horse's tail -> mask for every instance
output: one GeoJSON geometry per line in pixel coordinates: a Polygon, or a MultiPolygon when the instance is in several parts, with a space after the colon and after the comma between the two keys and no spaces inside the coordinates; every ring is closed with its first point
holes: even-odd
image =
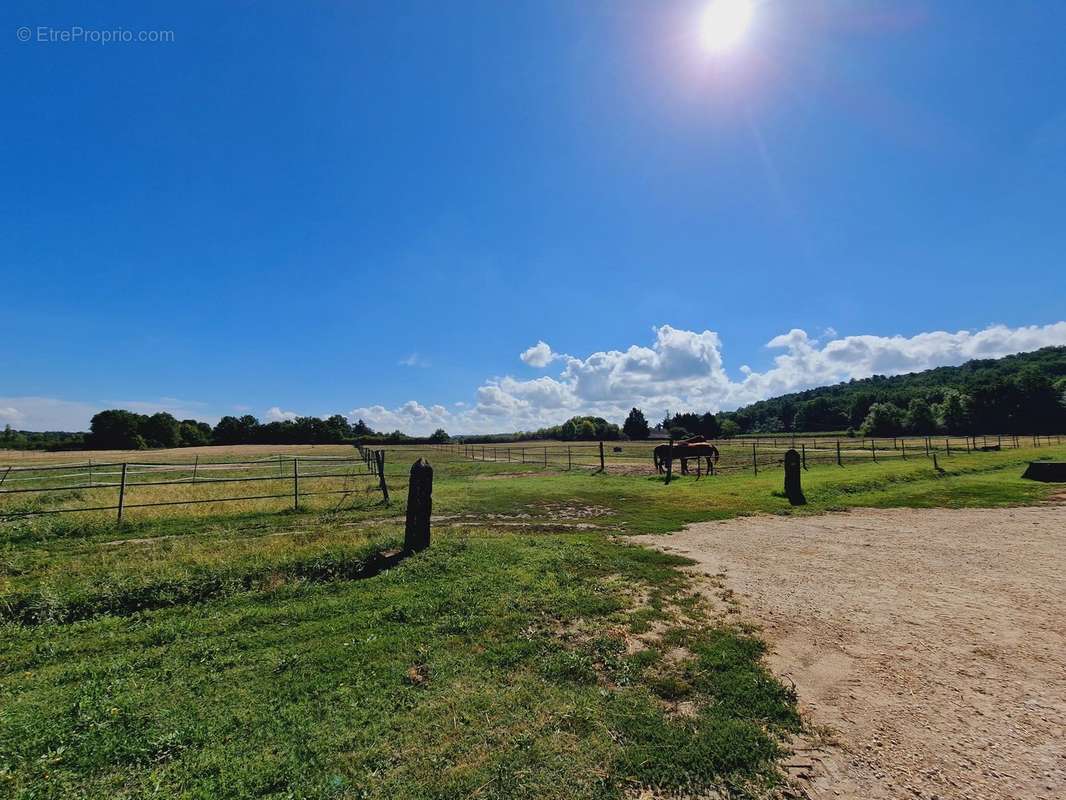
{"type": "Polygon", "coordinates": [[[653,449],[653,460],[655,468],[657,472],[661,470],[660,463],[659,450],[658,446],[653,449]]]}

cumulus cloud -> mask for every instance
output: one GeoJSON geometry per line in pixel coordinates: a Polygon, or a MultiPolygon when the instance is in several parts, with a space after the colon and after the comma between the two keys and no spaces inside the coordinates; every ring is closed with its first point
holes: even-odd
{"type": "Polygon", "coordinates": [[[626,349],[595,352],[583,358],[554,354],[544,341],[522,353],[521,360],[536,366],[558,359],[565,363],[558,375],[524,380],[508,376],[490,379],[477,388],[473,405],[455,404],[453,412],[441,406],[426,407],[413,400],[393,410],[378,406],[352,410],[349,417],[363,419],[374,427],[423,434],[441,426],[453,432],[501,432],[532,429],[558,423],[575,414],[593,414],[620,422],[632,406],[640,406],[653,420],[668,410],[726,410],[779,394],[879,374],[891,375],[962,363],[973,358],[992,358],[1066,343],[1066,321],[1047,325],[1012,328],[997,324],[978,331],[930,332],[908,337],[861,335],[839,337],[831,328],[823,332],[824,342],[810,337],[802,328],[772,337],[765,347],[779,352],[770,368],[760,373],[743,364],[736,380],[725,371],[720,336],[711,330],[689,331],[666,325],[653,329],[654,339],[647,345],[632,345],[626,349]],[[541,364],[546,353],[552,356],[541,364]]]}
{"type": "Polygon", "coordinates": [[[266,415],[267,421],[274,422],[278,422],[297,419],[300,415],[296,412],[282,410],[279,406],[274,406],[267,410],[266,415]]]}
{"type": "Polygon", "coordinates": [[[549,345],[541,339],[536,344],[530,347],[521,353],[520,358],[524,363],[536,368],[544,368],[553,361],[561,357],[559,354],[554,353],[549,345]]]}

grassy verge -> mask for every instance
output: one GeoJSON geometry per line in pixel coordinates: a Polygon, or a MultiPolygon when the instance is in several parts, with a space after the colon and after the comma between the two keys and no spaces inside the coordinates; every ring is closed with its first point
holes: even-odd
{"type": "Polygon", "coordinates": [[[760,666],[761,644],[742,631],[713,622],[686,589],[677,558],[609,542],[594,534],[532,537],[471,532],[443,536],[434,548],[371,580],[285,584],[126,618],[107,616],[72,625],[0,626],[0,791],[14,797],[188,796],[218,797],[617,797],[634,784],[700,790],[723,786],[740,795],[774,783],[781,736],[797,727],[792,697],[760,666]]]}

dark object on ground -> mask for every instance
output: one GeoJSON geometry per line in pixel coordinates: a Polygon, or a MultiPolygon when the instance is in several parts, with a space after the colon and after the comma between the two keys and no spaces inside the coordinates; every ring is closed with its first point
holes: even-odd
{"type": "Polygon", "coordinates": [[[784,471],[785,477],[784,490],[792,506],[805,505],[806,500],[801,487],[801,476],[802,464],[800,454],[794,449],[790,449],[784,455],[784,471]]]}
{"type": "Polygon", "coordinates": [[[1028,479],[1046,482],[1066,482],[1066,462],[1030,462],[1022,477],[1028,479]]]}
{"type": "Polygon", "coordinates": [[[987,445],[976,448],[977,451],[982,452],[1000,451],[1002,446],[998,445],[987,445]]]}
{"type": "Polygon", "coordinates": [[[616,446],[612,448],[614,453],[620,453],[622,452],[622,448],[617,446],[616,446]]]}
{"type": "Polygon", "coordinates": [[[404,545],[405,552],[414,553],[428,548],[430,543],[430,523],[432,500],[433,469],[425,459],[421,458],[412,465],[410,473],[404,545]]]}

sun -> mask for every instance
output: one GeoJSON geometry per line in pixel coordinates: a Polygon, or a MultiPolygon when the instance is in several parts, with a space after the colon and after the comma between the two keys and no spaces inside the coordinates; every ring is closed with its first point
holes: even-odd
{"type": "Polygon", "coordinates": [[[752,20],[754,9],[753,0],[710,0],[700,19],[699,38],[704,49],[709,53],[718,54],[732,50],[743,40],[752,20]]]}

